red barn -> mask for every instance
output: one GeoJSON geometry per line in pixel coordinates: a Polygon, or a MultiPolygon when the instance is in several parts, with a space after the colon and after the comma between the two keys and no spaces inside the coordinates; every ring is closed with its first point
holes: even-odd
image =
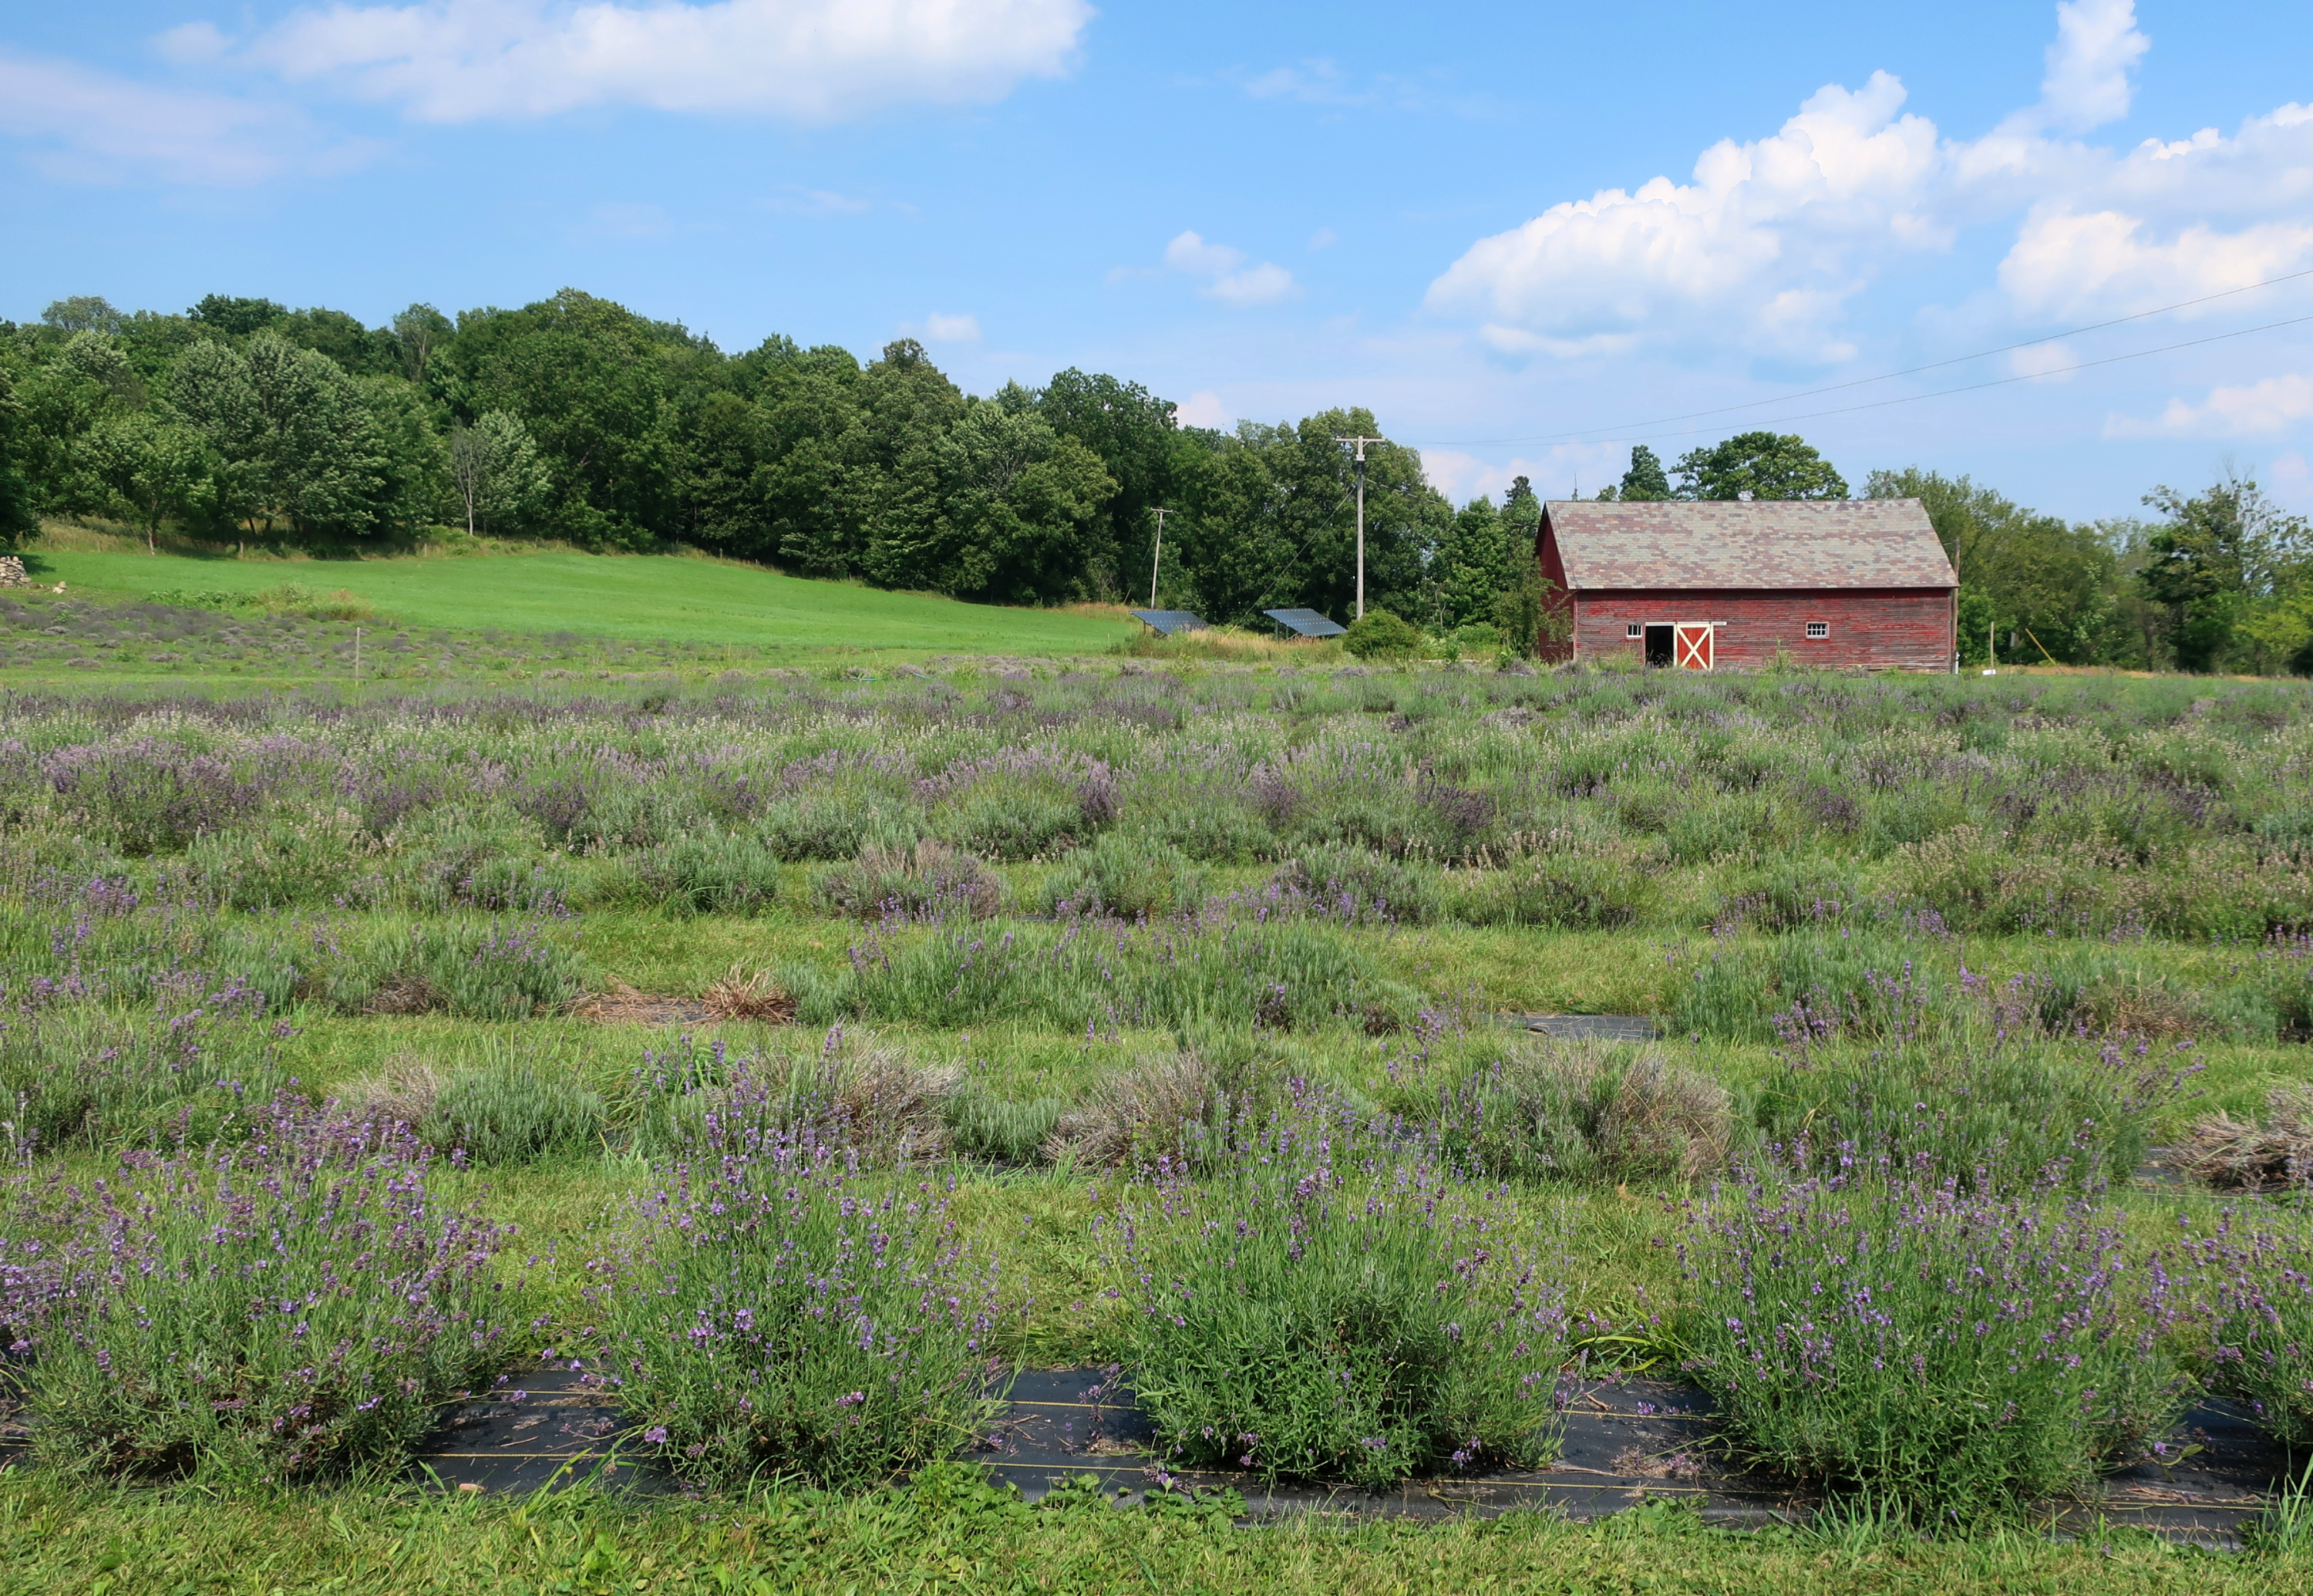
{"type": "Polygon", "coordinates": [[[1550,650],[1556,657],[1594,662],[1618,654],[1642,656],[1648,664],[1696,669],[1768,666],[1781,656],[1799,665],[1949,672],[1956,661],[1956,574],[1919,500],[1658,502],[1552,501],[1544,506],[1536,552],[1572,633],[1550,650]]]}

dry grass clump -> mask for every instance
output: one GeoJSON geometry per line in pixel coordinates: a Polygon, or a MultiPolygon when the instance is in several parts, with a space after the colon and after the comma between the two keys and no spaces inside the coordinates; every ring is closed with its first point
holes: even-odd
{"type": "Polygon", "coordinates": [[[1193,1124],[1201,1123],[1215,1095],[1223,1089],[1218,1074],[1199,1054],[1185,1050],[1145,1060],[1099,1082],[1086,1100],[1063,1113],[1044,1149],[1047,1160],[1097,1168],[1129,1168],[1180,1149],[1184,1131],[1193,1124]]]}
{"type": "Polygon", "coordinates": [[[953,1067],[921,1065],[901,1051],[871,1037],[838,1038],[824,1050],[795,1098],[810,1115],[830,1124],[840,1139],[876,1163],[940,1158],[951,1151],[947,1107],[963,1084],[962,1072],[953,1067]]]}
{"type": "Polygon", "coordinates": [[[1660,1048],[1539,1037],[1515,1043],[1497,1063],[1465,1080],[1445,1107],[1439,1129],[1449,1149],[1470,1158],[1491,1173],[1536,1177],[1699,1180],[1727,1167],[1734,1151],[1738,1123],[1729,1094],[1717,1080],[1671,1061],[1660,1048]]]}
{"type": "Polygon", "coordinates": [[[2169,1161],[2179,1172],[2216,1188],[2246,1190],[2277,1189],[2313,1185],[2313,1085],[2299,1083],[2277,1087],[2267,1095],[2265,1116],[2261,1122],[2240,1122],[2221,1112],[2199,1120],[2169,1161]]]}
{"type": "Polygon", "coordinates": [[[442,994],[424,976],[403,972],[378,984],[363,1008],[365,1013],[374,1016],[409,1016],[434,1012],[446,1006],[442,994]]]}
{"type": "Polygon", "coordinates": [[[417,1127],[432,1115],[447,1080],[430,1061],[410,1054],[399,1054],[388,1061],[382,1073],[347,1084],[337,1098],[343,1113],[353,1119],[417,1127]]]}
{"type": "Polygon", "coordinates": [[[796,1017],[797,1001],[764,971],[747,972],[743,965],[735,962],[726,974],[709,986],[704,995],[704,1006],[710,1018],[722,1020],[749,1020],[772,1024],[789,1024],[796,1017]]]}

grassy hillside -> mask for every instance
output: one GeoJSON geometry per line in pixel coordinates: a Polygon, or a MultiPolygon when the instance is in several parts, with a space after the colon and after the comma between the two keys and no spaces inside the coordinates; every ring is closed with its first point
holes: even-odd
{"type": "Polygon", "coordinates": [[[345,588],[401,626],[464,631],[572,632],[594,636],[739,646],[778,652],[824,650],[1052,656],[1104,652],[1138,630],[1121,616],[972,604],[945,598],[786,577],[759,568],[696,557],[606,557],[559,551],[341,561],[208,558],[35,546],[31,560],[42,581],[65,581],[71,595],[100,600],[133,600],[168,591],[252,592],[291,581],[327,593],[345,588]]]}

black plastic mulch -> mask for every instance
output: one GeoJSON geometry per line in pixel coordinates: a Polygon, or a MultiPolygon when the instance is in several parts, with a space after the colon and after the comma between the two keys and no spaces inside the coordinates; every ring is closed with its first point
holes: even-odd
{"type": "MultiPolygon", "coordinates": [[[[1430,1519],[1543,1508],[1585,1521],[1646,1503],[1691,1503],[1707,1521],[1741,1528],[1807,1521],[1823,1503],[1816,1492],[1772,1476],[1730,1466],[1714,1449],[1708,1395],[1690,1386],[1636,1376],[1566,1384],[1563,1437],[1561,1456],[1545,1469],[1412,1480],[1385,1493],[1263,1483],[1245,1474],[1164,1467],[1149,1422],[1112,1370],[1024,1371],[1010,1386],[1005,1414],[976,1456],[997,1478],[1013,1483],[1032,1502],[1063,1483],[1090,1474],[1117,1501],[1131,1503],[1168,1479],[1178,1487],[1235,1487],[1253,1521],[1306,1512],[1430,1519]]],[[[524,1375],[519,1401],[509,1393],[462,1407],[418,1459],[421,1474],[444,1488],[525,1492],[588,1482],[655,1494],[681,1489],[672,1476],[630,1444],[621,1449],[619,1412],[572,1371],[524,1375]]],[[[2083,1534],[2101,1524],[2136,1526],[2168,1539],[2221,1547],[2238,1546],[2240,1530],[2304,1464],[2265,1437],[2239,1408],[2208,1402],[2194,1409],[2157,1455],[2106,1480],[2079,1500],[2043,1504],[2035,1516],[2055,1533],[2083,1534]]]]}
{"type": "Polygon", "coordinates": [[[1655,1019],[1641,1016],[1570,1014],[1518,1014],[1508,1017],[1511,1024],[1516,1027],[1561,1038],[1630,1042],[1655,1040],[1662,1034],[1655,1019]]]}

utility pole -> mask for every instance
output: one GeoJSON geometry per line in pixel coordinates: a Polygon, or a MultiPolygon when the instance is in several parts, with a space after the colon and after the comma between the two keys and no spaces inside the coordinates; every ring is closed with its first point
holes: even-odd
{"type": "Polygon", "coordinates": [[[1152,561],[1152,569],[1149,606],[1154,611],[1156,603],[1157,574],[1161,563],[1162,534],[1165,519],[1169,513],[1168,509],[1162,507],[1153,507],[1153,513],[1156,519],[1156,543],[1155,556],[1152,561]]]}
{"type": "Polygon", "coordinates": [[[1337,435],[1334,441],[1355,445],[1357,517],[1356,618],[1361,619],[1365,613],[1365,479],[1366,446],[1370,444],[1385,444],[1387,439],[1362,436],[1344,436],[1337,435]]]}

